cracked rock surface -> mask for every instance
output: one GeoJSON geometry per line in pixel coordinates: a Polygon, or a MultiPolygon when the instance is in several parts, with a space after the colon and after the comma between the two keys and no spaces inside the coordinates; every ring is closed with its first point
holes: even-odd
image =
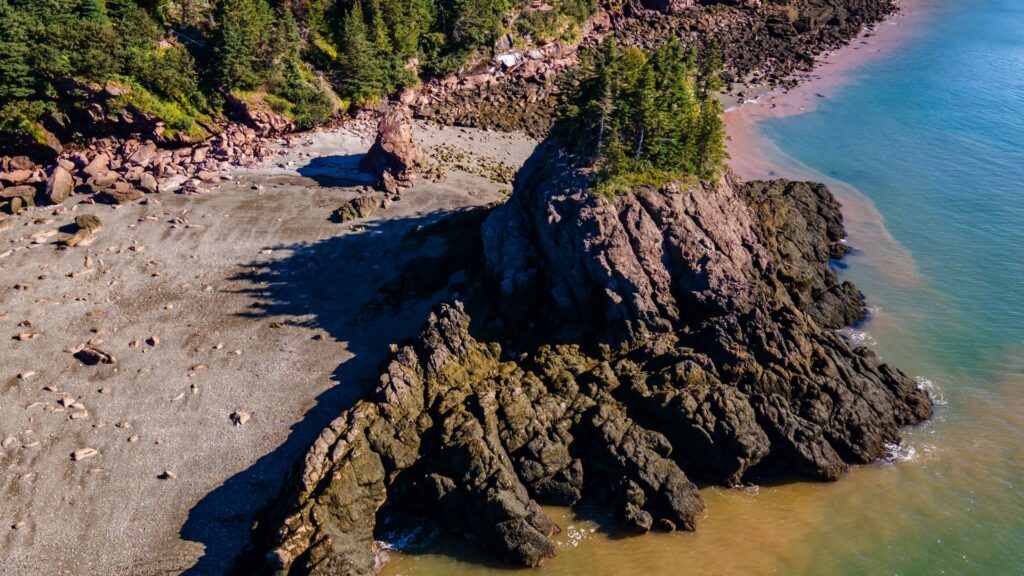
{"type": "Polygon", "coordinates": [[[420,516],[474,537],[497,557],[516,566],[538,566],[556,555],[550,536],[560,529],[542,512],[541,504],[573,505],[583,500],[606,502],[625,531],[692,530],[705,508],[695,482],[734,486],[783,473],[831,482],[852,465],[882,458],[902,427],[920,422],[931,415],[931,401],[908,377],[863,348],[853,348],[834,330],[864,316],[862,297],[852,285],[838,281],[828,262],[845,254],[840,207],[824,185],[782,181],[741,183],[727,175],[715,183],[673,182],[604,199],[588,192],[588,174],[559,167],[551,150],[542,146],[520,173],[511,200],[492,211],[482,227],[482,276],[467,301],[442,305],[429,318],[419,338],[396,349],[373,395],[340,415],[318,439],[256,531],[256,571],[277,574],[375,574],[385,557],[373,538],[382,508],[420,516]]]}

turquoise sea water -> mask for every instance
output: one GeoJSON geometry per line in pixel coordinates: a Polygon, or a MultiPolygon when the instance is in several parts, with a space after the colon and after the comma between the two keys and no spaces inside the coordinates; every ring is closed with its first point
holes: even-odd
{"type": "Polygon", "coordinates": [[[894,486],[906,499],[891,498],[892,520],[905,530],[880,544],[854,552],[833,541],[820,552],[837,560],[815,564],[849,574],[1024,574],[1024,263],[1024,3],[1019,0],[938,0],[928,11],[919,34],[891,54],[854,72],[855,80],[807,114],[768,120],[759,127],[786,154],[812,169],[854,187],[873,202],[891,236],[910,253],[881,263],[866,255],[852,257],[844,274],[867,294],[869,306],[882,309],[864,328],[877,342],[876,351],[899,366],[934,383],[945,398],[934,422],[910,434],[908,446],[916,449],[916,457],[902,466],[916,469],[911,478],[894,486]]]}
{"type": "MultiPolygon", "coordinates": [[[[800,483],[736,490],[704,489],[708,511],[693,534],[655,534],[630,538],[603,532],[592,511],[547,510],[562,527],[558,557],[536,572],[539,576],[640,574],[650,576],[689,574],[740,575],[985,575],[1024,574],[1024,0],[924,0],[929,3],[907,40],[887,55],[851,72],[848,82],[805,114],[767,120],[757,126],[762,136],[779,148],[779,174],[830,182],[846,206],[853,252],[840,272],[865,292],[872,317],[849,334],[932,389],[937,404],[933,420],[906,432],[905,441],[889,461],[856,468],[833,484],[800,483]]],[[[457,541],[441,547],[395,554],[384,575],[509,574],[509,569],[483,563],[465,542],[457,541]]]]}

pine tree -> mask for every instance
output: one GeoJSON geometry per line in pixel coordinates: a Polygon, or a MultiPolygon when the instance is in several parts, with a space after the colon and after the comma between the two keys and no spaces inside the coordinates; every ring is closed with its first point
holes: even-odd
{"type": "Polygon", "coordinates": [[[342,59],[345,76],[344,81],[352,98],[359,103],[369,102],[379,98],[384,91],[384,70],[376,54],[374,45],[370,39],[370,31],[367,25],[360,0],[356,0],[351,10],[345,17],[342,28],[342,44],[343,48],[342,59]]]}
{"type": "Polygon", "coordinates": [[[86,19],[98,22],[108,22],[108,18],[105,4],[103,0],[84,0],[80,6],[79,10],[82,17],[86,19]]]}
{"type": "Polygon", "coordinates": [[[717,41],[713,39],[705,50],[704,61],[701,71],[701,100],[698,127],[696,173],[707,180],[715,175],[728,157],[725,147],[725,136],[721,118],[723,107],[717,93],[725,86],[721,79],[723,60],[717,41]]]}
{"type": "Polygon", "coordinates": [[[273,37],[272,24],[274,14],[265,0],[218,0],[214,19],[217,24],[213,37],[212,64],[216,75],[221,84],[230,89],[252,90],[265,81],[276,64],[274,48],[271,41],[273,37]]]}
{"type": "Polygon", "coordinates": [[[581,165],[592,167],[598,176],[600,190],[607,191],[630,186],[630,182],[654,182],[683,173],[713,179],[726,157],[721,117],[722,109],[718,96],[721,59],[709,51],[704,53],[699,66],[694,52],[684,52],[679,42],[667,43],[648,53],[632,48],[618,49],[613,38],[608,38],[598,50],[583,53],[578,81],[566,85],[568,99],[560,108],[553,132],[565,145],[581,165]]]}
{"type": "Polygon", "coordinates": [[[369,0],[369,8],[371,20],[371,25],[370,29],[372,42],[375,46],[378,58],[385,59],[390,59],[394,56],[388,28],[385,21],[381,5],[381,0],[369,0]]]}
{"type": "Polygon", "coordinates": [[[0,106],[13,101],[27,99],[35,95],[35,79],[31,61],[32,45],[29,33],[34,24],[28,15],[11,7],[8,0],[0,0],[0,69],[3,73],[0,77],[0,106]]]}

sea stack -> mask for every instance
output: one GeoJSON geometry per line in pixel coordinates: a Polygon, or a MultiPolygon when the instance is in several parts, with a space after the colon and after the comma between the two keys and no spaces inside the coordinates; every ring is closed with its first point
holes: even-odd
{"type": "Polygon", "coordinates": [[[322,433],[257,531],[260,562],[246,568],[273,574],[375,574],[384,561],[373,534],[380,509],[423,516],[475,538],[498,558],[518,566],[538,566],[556,554],[549,536],[559,528],[541,512],[540,504],[574,505],[584,499],[608,502],[627,531],[694,530],[704,505],[694,481],[735,486],[784,474],[825,481],[838,480],[848,465],[880,459],[905,425],[921,422],[931,414],[931,400],[904,373],[880,361],[871,350],[852,347],[834,330],[864,314],[861,295],[850,283],[840,283],[828,264],[843,253],[840,206],[823,185],[783,181],[742,183],[727,173],[712,181],[681,180],[636,188],[608,199],[591,193],[591,174],[561,165],[556,144],[542,145],[518,176],[512,199],[492,211],[482,227],[484,272],[467,301],[444,304],[432,314],[419,338],[397,349],[372,396],[343,413],[322,433]],[[471,321],[468,308],[481,314],[471,321]]]}

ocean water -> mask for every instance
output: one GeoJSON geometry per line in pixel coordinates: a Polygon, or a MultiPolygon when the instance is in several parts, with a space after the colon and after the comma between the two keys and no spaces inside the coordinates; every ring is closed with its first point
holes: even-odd
{"type": "MultiPolygon", "coordinates": [[[[856,468],[836,484],[799,483],[734,490],[710,488],[703,492],[709,508],[696,533],[625,537],[604,531],[603,510],[548,510],[564,529],[559,537],[560,555],[535,573],[542,575],[808,574],[975,575],[1024,574],[1024,3],[1020,0],[931,0],[915,34],[890,54],[854,70],[848,82],[805,114],[767,120],[759,125],[760,134],[777,148],[784,175],[824,180],[833,185],[854,220],[849,240],[855,250],[839,272],[865,292],[872,318],[847,334],[915,377],[937,400],[935,418],[909,431],[887,461],[856,468]]],[[[386,575],[509,574],[509,569],[490,564],[469,544],[441,539],[431,546],[394,553],[386,575]]]]}

